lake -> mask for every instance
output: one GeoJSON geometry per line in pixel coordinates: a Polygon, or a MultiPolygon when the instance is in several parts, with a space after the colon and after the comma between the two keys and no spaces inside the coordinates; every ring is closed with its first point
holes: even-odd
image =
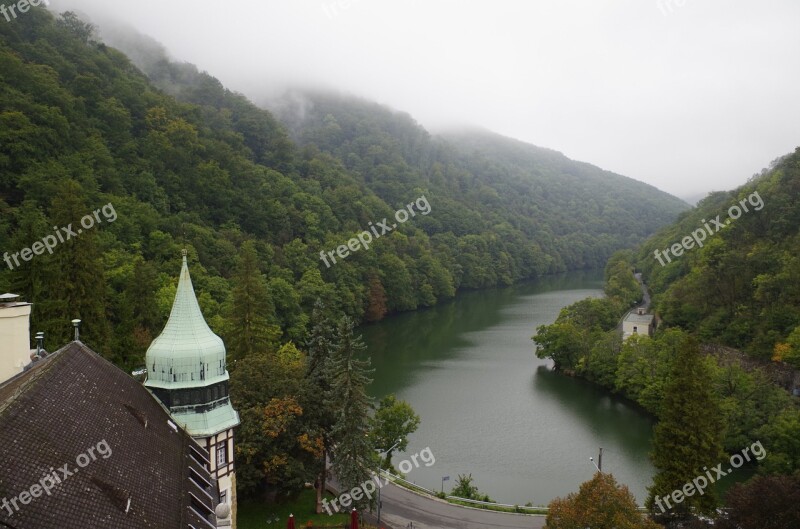
{"type": "MultiPolygon", "coordinates": [[[[537,326],[554,322],[561,308],[586,297],[602,297],[602,271],[579,271],[545,278],[508,287],[463,293],[449,302],[436,307],[399,315],[361,328],[375,371],[370,392],[376,399],[391,392],[410,403],[422,420],[419,428],[409,439],[408,455],[429,447],[437,460],[431,467],[420,466],[407,474],[408,480],[437,491],[442,487],[442,476],[451,476],[443,486],[448,492],[459,474],[471,474],[480,491],[503,503],[545,505],[552,499],[573,492],[596,471],[589,457],[597,459],[599,446],[603,448],[602,468],[630,488],[641,505],[655,470],[648,459],[653,425],[651,418],[626,402],[587,382],[551,372],[551,362],[536,358],[531,338],[537,326]]],[[[395,465],[406,457],[401,452],[393,458],[395,465]]]]}

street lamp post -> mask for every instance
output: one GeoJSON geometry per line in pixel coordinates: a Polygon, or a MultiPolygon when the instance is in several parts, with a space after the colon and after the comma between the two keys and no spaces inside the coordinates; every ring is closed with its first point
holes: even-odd
{"type": "Polygon", "coordinates": [[[599,454],[598,463],[595,463],[593,457],[590,457],[589,459],[598,471],[598,472],[602,473],[602,463],[603,449],[602,446],[599,450],[599,454]]]}
{"type": "MultiPolygon", "coordinates": [[[[378,480],[378,485],[377,508],[377,524],[380,529],[381,517],[381,493],[380,474],[381,466],[379,460],[378,473],[377,472],[378,480]]],[[[400,438],[389,448],[385,450],[377,449],[382,455],[390,452],[396,448],[404,439],[400,438]]]]}

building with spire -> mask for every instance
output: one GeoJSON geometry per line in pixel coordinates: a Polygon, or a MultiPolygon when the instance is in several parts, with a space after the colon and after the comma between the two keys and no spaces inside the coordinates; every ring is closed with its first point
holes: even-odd
{"type": "Polygon", "coordinates": [[[163,331],[151,344],[146,354],[147,377],[145,385],[171,413],[173,420],[184,428],[210,455],[210,473],[218,481],[221,502],[231,505],[234,523],[236,518],[236,485],[234,465],[234,429],[240,422],[238,414],[234,409],[229,399],[229,376],[226,363],[226,350],[222,339],[210,329],[201,312],[189,273],[186,254],[184,249],[182,267],[175,298],[169,319],[163,331]]]}
{"type": "Polygon", "coordinates": [[[37,333],[38,348],[30,349],[30,303],[21,302],[15,294],[0,294],[0,528],[36,529],[41,528],[80,529],[99,527],[121,529],[231,529],[231,505],[219,503],[219,487],[212,476],[210,456],[142,384],[79,341],[79,320],[74,320],[75,341],[50,354],[43,350],[41,333],[37,333]]]}

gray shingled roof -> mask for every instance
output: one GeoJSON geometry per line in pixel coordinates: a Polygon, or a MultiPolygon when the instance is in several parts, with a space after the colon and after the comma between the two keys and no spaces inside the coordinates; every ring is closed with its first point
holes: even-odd
{"type": "Polygon", "coordinates": [[[650,314],[644,314],[642,315],[634,313],[631,313],[626,316],[625,321],[634,323],[649,324],[653,322],[654,315],[650,314]]]}
{"type": "Polygon", "coordinates": [[[149,528],[160,529],[214,527],[213,507],[217,504],[216,489],[207,470],[208,455],[185,431],[174,425],[165,409],[141,384],[79,342],[74,342],[39,362],[35,367],[0,385],[0,526],[18,529],[85,529],[91,527],[105,527],[117,529],[149,528]],[[42,493],[24,505],[17,501],[19,511],[2,506],[3,499],[20,498],[20,492],[29,491],[53,468],[60,477],[59,469],[66,464],[74,474],[67,477],[47,495],[42,493]],[[78,456],[87,455],[89,447],[95,447],[96,459],[79,468],[78,456]],[[96,447],[104,440],[108,448],[105,459],[96,447]]]}

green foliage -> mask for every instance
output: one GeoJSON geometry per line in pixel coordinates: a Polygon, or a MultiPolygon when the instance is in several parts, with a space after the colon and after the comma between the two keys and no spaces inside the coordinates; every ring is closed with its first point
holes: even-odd
{"type": "Polygon", "coordinates": [[[381,400],[373,418],[372,432],[371,433],[373,446],[386,450],[382,468],[390,468],[393,450],[405,451],[408,444],[408,436],[416,430],[420,423],[420,418],[406,401],[399,400],[393,395],[387,395],[381,400]],[[395,449],[387,450],[396,443],[395,449]]]}
{"type": "MultiPolygon", "coordinates": [[[[336,420],[331,433],[332,442],[332,464],[335,475],[344,490],[349,490],[368,480],[374,467],[374,453],[369,432],[371,400],[366,391],[367,386],[371,383],[369,361],[358,358],[365,348],[360,337],[354,334],[354,322],[345,316],[337,326],[331,360],[332,380],[332,393],[331,397],[335,412],[336,420]]],[[[366,498],[356,501],[358,509],[369,503],[366,498]]]]}
{"type": "Polygon", "coordinates": [[[777,160],[739,189],[711,194],[694,209],[686,213],[673,225],[663,229],[644,244],[638,253],[638,266],[644,271],[653,292],[654,304],[667,325],[680,326],[695,333],[704,341],[720,343],[743,350],[756,358],[768,360],[800,324],[800,258],[796,251],[800,244],[800,148],[794,152],[777,160]],[[748,206],[749,211],[706,239],[702,248],[695,247],[662,267],[654,258],[654,250],[665,248],[703,226],[704,220],[719,218],[723,223],[728,216],[728,208],[742,201],[748,206]]]}
{"type": "Polygon", "coordinates": [[[307,357],[290,343],[273,352],[256,351],[243,360],[237,361],[231,372],[231,396],[234,407],[239,411],[242,423],[237,432],[236,452],[238,489],[245,495],[251,495],[266,488],[279,492],[298,490],[306,482],[315,480],[317,467],[315,462],[321,456],[322,446],[311,422],[303,419],[304,413],[316,405],[313,394],[308,391],[304,379],[307,366],[307,357]]]}
{"type": "Polygon", "coordinates": [[[274,308],[268,295],[267,283],[260,270],[255,245],[251,240],[242,244],[240,257],[234,277],[234,285],[232,293],[232,304],[228,319],[231,329],[225,339],[230,360],[244,359],[248,356],[257,352],[274,350],[281,335],[281,329],[274,323],[276,319],[274,308]]]}
{"type": "Polygon", "coordinates": [[[628,338],[622,345],[617,361],[617,369],[615,381],[615,388],[627,397],[635,401],[648,411],[657,416],[661,409],[664,387],[667,377],[671,371],[675,350],[675,342],[681,339],[684,335],[678,331],[670,331],[652,338],[636,335],[628,338]],[[671,340],[673,333],[678,335],[671,340]]]}
{"type": "Polygon", "coordinates": [[[487,495],[481,493],[478,488],[473,482],[473,478],[471,474],[459,474],[457,478],[456,483],[450,495],[461,498],[487,502],[493,502],[493,500],[487,495]]]}
{"type": "Polygon", "coordinates": [[[784,410],[767,424],[762,427],[758,433],[767,451],[766,459],[762,463],[765,472],[775,474],[791,474],[800,469],[800,410],[795,407],[784,410]]]}
{"type": "MultiPolygon", "coordinates": [[[[758,369],[748,373],[740,365],[735,363],[728,365],[713,366],[715,394],[720,398],[720,405],[727,427],[724,445],[727,452],[734,453],[758,441],[768,442],[762,429],[779,423],[781,414],[786,410],[792,409],[792,397],[783,389],[774,384],[762,370],[758,369]]],[[[762,463],[763,468],[769,468],[769,460],[762,463]]],[[[774,451],[770,448],[770,453],[777,456],[777,445],[774,451]]]]}
{"type": "MultiPolygon", "coordinates": [[[[616,326],[619,315],[613,302],[607,298],[599,299],[587,298],[562,309],[555,323],[551,325],[542,325],[537,328],[537,334],[532,338],[536,344],[536,355],[540,358],[549,358],[554,361],[555,369],[573,371],[578,368],[585,369],[585,361],[590,357],[594,345],[603,338],[604,334],[616,326]]],[[[598,362],[599,356],[595,355],[594,361],[598,362]]]]}
{"type": "MultiPolygon", "coordinates": [[[[674,490],[681,490],[684,485],[721,460],[724,454],[722,444],[724,426],[718,402],[711,389],[712,377],[708,364],[703,359],[696,342],[690,338],[684,338],[675,343],[673,366],[664,388],[664,395],[659,421],[655,428],[651,458],[657,471],[646,502],[647,507],[652,510],[661,503],[660,498],[671,495],[674,490]]],[[[713,513],[716,507],[717,499],[713,489],[708,489],[705,494],[688,496],[679,504],[666,505],[665,510],[670,513],[685,514],[690,512],[713,513]]]]}
{"type": "Polygon", "coordinates": [[[608,298],[614,302],[619,312],[623,312],[642,299],[642,290],[633,272],[631,263],[634,263],[634,256],[632,251],[627,250],[615,253],[608,261],[605,268],[605,279],[604,290],[608,298]]]}
{"type": "Polygon", "coordinates": [[[290,340],[303,343],[314,302],[320,297],[334,316],[374,321],[394,312],[429,306],[454,296],[458,288],[488,287],[565,269],[599,265],[613,250],[640,240],[651,228],[628,220],[644,202],[654,206],[644,218],[648,224],[662,225],[684,207],[680,202],[650,187],[568,160],[559,154],[493,137],[483,137],[484,155],[476,155],[467,138],[435,139],[406,116],[364,102],[317,95],[302,122],[285,115],[289,130],[273,116],[190,65],[170,63],[158,47],[138,36],[116,31],[110,38],[134,57],[141,72],[120,52],[95,40],[93,27],[69,11],[56,19],[48,10],[33,8],[27,16],[0,26],[0,203],[0,241],[12,254],[106,203],[113,203],[120,217],[112,224],[104,224],[13,271],[0,270],[0,290],[15,290],[34,304],[32,332],[45,330],[47,347],[56,348],[69,338],[71,318],[82,317],[84,340],[127,370],[141,365],[147,341],[158,334],[169,310],[181,248],[189,249],[199,302],[212,327],[226,338],[234,358],[290,340]],[[319,252],[334,249],[379,220],[423,195],[430,201],[430,215],[418,214],[370,247],[327,269],[319,259],[319,252]],[[146,280],[149,292],[138,298],[155,304],[157,314],[129,305],[137,280],[146,280]]]}

